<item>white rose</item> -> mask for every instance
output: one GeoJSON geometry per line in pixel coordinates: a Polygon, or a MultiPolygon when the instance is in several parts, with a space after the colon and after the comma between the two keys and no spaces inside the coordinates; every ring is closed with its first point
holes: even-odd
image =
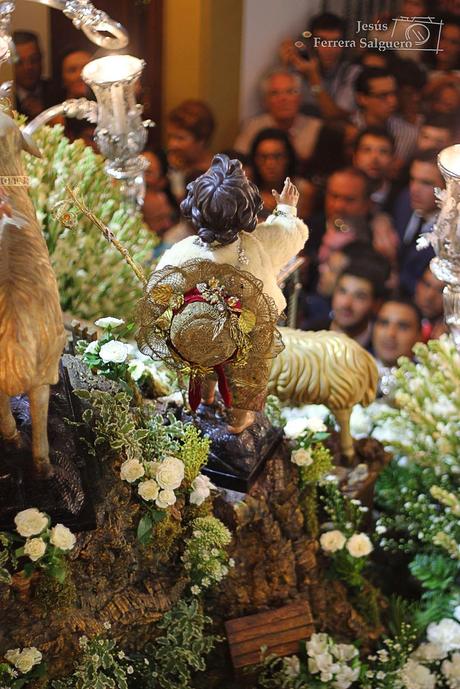
{"type": "Polygon", "coordinates": [[[149,479],[139,483],[138,488],[138,493],[144,500],[149,501],[155,500],[158,496],[159,492],[159,487],[155,480],[149,479]]]}
{"type": "Polygon", "coordinates": [[[15,666],[21,673],[26,674],[31,670],[33,666],[40,663],[42,659],[42,654],[34,647],[28,647],[30,648],[25,648],[20,652],[18,648],[7,652],[4,657],[15,666]]]}
{"type": "Polygon", "coordinates": [[[294,450],[291,454],[291,461],[298,466],[310,466],[313,462],[312,454],[310,449],[298,448],[300,449],[294,450]]]}
{"type": "Polygon", "coordinates": [[[115,340],[110,340],[110,341],[102,345],[100,349],[99,354],[100,358],[106,363],[110,362],[117,363],[122,363],[126,360],[128,353],[128,349],[125,343],[115,340]]]}
{"type": "Polygon", "coordinates": [[[137,359],[129,362],[129,372],[131,376],[134,381],[138,381],[142,376],[146,369],[145,363],[137,359]]]}
{"type": "Polygon", "coordinates": [[[314,433],[326,432],[327,428],[322,419],[318,417],[311,417],[313,418],[306,419],[305,426],[306,429],[314,433]]]}
{"type": "Polygon", "coordinates": [[[453,653],[450,660],[444,660],[441,666],[441,670],[443,674],[449,681],[449,686],[454,689],[458,689],[460,686],[460,653],[456,652],[458,653],[453,653]]]}
{"type": "Polygon", "coordinates": [[[155,501],[156,505],[162,509],[164,509],[171,505],[173,505],[176,501],[176,497],[173,491],[173,490],[162,489],[155,501]]]}
{"type": "Polygon", "coordinates": [[[99,344],[98,340],[93,340],[95,341],[90,342],[85,349],[84,353],[87,354],[96,354],[99,346],[99,344]]]}
{"type": "Polygon", "coordinates": [[[95,325],[103,329],[110,327],[117,327],[123,324],[124,320],[113,317],[104,317],[95,321],[95,325]]]}
{"type": "Polygon", "coordinates": [[[59,523],[51,529],[50,542],[56,547],[63,551],[70,550],[74,547],[76,542],[76,538],[74,534],[65,526],[59,523]]]}
{"type": "Polygon", "coordinates": [[[190,494],[190,503],[199,506],[210,496],[211,490],[214,486],[210,481],[209,477],[199,474],[193,481],[191,485],[192,491],[190,494]]]}
{"type": "Polygon", "coordinates": [[[435,689],[436,683],[436,676],[430,673],[429,669],[411,659],[409,659],[401,670],[401,678],[403,685],[407,689],[435,689]]]}
{"type": "Polygon", "coordinates": [[[434,643],[443,648],[444,651],[448,652],[452,650],[460,649],[460,624],[454,620],[450,619],[444,619],[437,623],[432,623],[428,625],[427,632],[428,641],[434,643]]]}
{"type": "Polygon", "coordinates": [[[28,556],[34,562],[40,559],[44,554],[46,550],[46,545],[45,541],[41,538],[33,538],[26,541],[24,548],[24,554],[28,556]]]}
{"type": "Polygon", "coordinates": [[[285,435],[289,438],[294,439],[298,437],[305,430],[306,426],[306,418],[293,418],[288,420],[283,430],[285,435]]]}
{"type": "Polygon", "coordinates": [[[132,458],[127,460],[123,462],[120,468],[120,477],[130,483],[131,483],[142,477],[145,473],[145,470],[142,464],[136,459],[132,458]]]}
{"type": "Polygon", "coordinates": [[[369,538],[366,534],[362,533],[357,533],[350,537],[346,543],[346,547],[348,551],[352,556],[356,558],[365,556],[371,553],[373,549],[373,546],[369,538]]]}
{"type": "Polygon", "coordinates": [[[343,533],[339,530],[332,530],[322,534],[320,538],[320,542],[322,549],[326,552],[333,553],[343,548],[346,542],[346,538],[343,533]]]}
{"type": "Polygon", "coordinates": [[[16,525],[16,529],[21,536],[28,537],[40,534],[48,525],[48,519],[47,515],[41,512],[36,508],[29,508],[18,513],[14,519],[16,525]]]}
{"type": "Polygon", "coordinates": [[[328,642],[329,638],[327,634],[323,633],[316,633],[311,636],[309,641],[306,642],[306,646],[307,652],[309,656],[315,656],[323,653],[327,650],[328,646],[328,642]]]}
{"type": "Polygon", "coordinates": [[[175,457],[171,456],[166,458],[163,462],[161,462],[156,475],[156,479],[161,488],[171,491],[175,489],[179,488],[184,477],[184,465],[182,461],[175,457]]]}

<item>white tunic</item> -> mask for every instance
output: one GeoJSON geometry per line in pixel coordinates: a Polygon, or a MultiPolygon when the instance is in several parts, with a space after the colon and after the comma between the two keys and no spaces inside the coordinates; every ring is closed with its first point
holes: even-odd
{"type": "Polygon", "coordinates": [[[252,233],[242,231],[236,241],[226,246],[210,246],[201,242],[197,236],[189,236],[174,245],[163,254],[156,268],[158,270],[168,265],[179,266],[191,259],[206,259],[221,264],[229,264],[241,270],[247,271],[262,281],[264,292],[273,298],[279,313],[285,308],[286,302],[283,294],[277,283],[277,276],[283,266],[301,250],[308,238],[308,229],[302,220],[295,217],[295,208],[281,204],[277,209],[283,209],[283,215],[270,215],[264,223],[260,223],[252,233]],[[247,263],[239,263],[240,247],[247,259],[247,263]]]}

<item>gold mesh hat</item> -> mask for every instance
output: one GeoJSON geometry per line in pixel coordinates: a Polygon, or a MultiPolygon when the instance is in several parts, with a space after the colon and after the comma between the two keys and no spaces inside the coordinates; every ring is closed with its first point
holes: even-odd
{"type": "Polygon", "coordinates": [[[243,386],[245,377],[243,370],[246,366],[266,368],[266,360],[275,357],[283,348],[281,337],[276,328],[278,313],[273,300],[262,291],[262,282],[248,272],[239,270],[228,264],[218,264],[209,260],[193,259],[178,267],[168,266],[152,273],[138,307],[136,320],[139,327],[137,339],[141,351],[157,360],[162,360],[182,374],[189,375],[191,379],[200,378],[216,372],[216,367],[228,365],[233,370],[240,369],[237,385],[243,386]]]}

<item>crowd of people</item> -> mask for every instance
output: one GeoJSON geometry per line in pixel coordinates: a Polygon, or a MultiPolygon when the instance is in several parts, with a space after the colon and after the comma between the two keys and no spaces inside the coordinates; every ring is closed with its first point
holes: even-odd
{"type": "MultiPolygon", "coordinates": [[[[443,22],[437,51],[352,50],[339,46],[346,33],[346,20],[328,11],[312,18],[308,27],[312,39],[297,41],[295,36],[280,44],[274,65],[260,83],[261,113],[242,123],[232,148],[224,152],[241,160],[248,176],[258,185],[264,202],[262,220],[272,212],[275,203],[272,190],[281,191],[286,176],[292,178],[300,193],[298,213],[310,228],[310,237],[303,250],[302,287],[299,298],[297,327],[304,329],[330,329],[346,333],[375,354],[383,376],[396,365],[399,355],[411,356],[413,344],[444,333],[442,284],[430,271],[432,248],[416,249],[417,239],[432,228],[436,215],[435,187],[444,187],[437,165],[438,151],[458,140],[460,103],[460,17],[453,14],[435,17],[443,22]],[[317,48],[311,40],[317,36],[317,48]]],[[[168,114],[166,124],[166,151],[146,150],[150,165],[146,178],[145,219],[152,232],[161,238],[154,255],[193,232],[191,225],[180,216],[179,207],[188,183],[208,168],[215,152],[211,144],[216,123],[211,107],[202,101],[186,100],[168,114]]],[[[19,59],[16,68],[16,92],[18,109],[31,118],[51,103],[48,83],[41,79],[41,54],[34,34],[19,32],[14,37],[19,59]]],[[[86,94],[80,70],[92,57],[83,51],[67,51],[61,61],[61,100],[86,94]]],[[[401,0],[400,16],[420,18],[429,14],[427,0],[401,0]]],[[[83,134],[68,121],[65,128],[71,139],[83,134]]]]}

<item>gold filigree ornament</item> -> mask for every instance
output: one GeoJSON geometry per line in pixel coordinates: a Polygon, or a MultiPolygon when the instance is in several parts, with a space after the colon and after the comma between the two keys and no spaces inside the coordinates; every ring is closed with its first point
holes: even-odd
{"type": "Polygon", "coordinates": [[[78,218],[76,212],[72,209],[73,203],[68,200],[64,200],[55,204],[52,210],[52,217],[59,222],[66,228],[73,229],[77,226],[77,222],[78,218]]]}
{"type": "Polygon", "coordinates": [[[283,347],[280,335],[276,328],[278,314],[273,300],[263,292],[263,284],[251,274],[227,264],[217,264],[209,260],[193,259],[180,266],[167,266],[152,273],[146,286],[137,310],[136,320],[139,326],[138,343],[142,352],[157,360],[162,360],[182,374],[186,374],[192,379],[202,379],[214,373],[217,367],[223,367],[231,372],[232,383],[241,387],[253,388],[248,371],[267,367],[267,361],[276,356],[283,347]],[[171,308],[174,301],[180,305],[171,308]]]}

